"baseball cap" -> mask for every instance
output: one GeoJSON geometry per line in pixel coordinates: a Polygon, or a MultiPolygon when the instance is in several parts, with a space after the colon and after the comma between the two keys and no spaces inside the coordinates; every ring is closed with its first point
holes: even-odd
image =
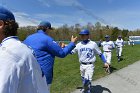
{"type": "Polygon", "coordinates": [[[47,21],[44,21],[40,22],[41,23],[37,26],[49,27],[49,29],[52,29],[51,24],[51,23],[47,21]]]}
{"type": "Polygon", "coordinates": [[[105,38],[110,38],[110,36],[109,35],[105,35],[105,38]]]}
{"type": "Polygon", "coordinates": [[[89,30],[85,29],[81,30],[82,31],[78,34],[81,35],[89,35],[90,34],[89,30]]]}
{"type": "Polygon", "coordinates": [[[1,6],[0,7],[0,20],[5,20],[3,21],[10,20],[14,20],[15,22],[15,18],[12,12],[5,8],[1,6]]]}
{"type": "Polygon", "coordinates": [[[118,38],[121,38],[123,36],[119,35],[118,38]]]}

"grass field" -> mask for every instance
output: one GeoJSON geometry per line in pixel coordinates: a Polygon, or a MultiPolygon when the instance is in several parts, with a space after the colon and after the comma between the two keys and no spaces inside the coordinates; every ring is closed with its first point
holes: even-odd
{"type": "MultiPolygon", "coordinates": [[[[65,58],[61,59],[62,58],[56,58],[54,68],[54,76],[53,83],[51,89],[51,93],[69,93],[73,91],[78,87],[80,87],[82,86],[80,74],[79,69],[79,63],[78,59],[77,54],[73,54],[75,55],[69,55],[65,58]]],[[[117,63],[116,50],[116,49],[113,50],[112,57],[112,64],[114,71],[112,72],[114,72],[133,63],[139,60],[140,60],[140,45],[135,45],[134,47],[130,46],[124,46],[123,49],[123,60],[119,63],[117,63]]],[[[97,59],[95,65],[95,70],[94,74],[93,79],[94,80],[98,79],[107,75],[104,71],[103,66],[103,64],[100,58],[97,55],[97,59]]]]}

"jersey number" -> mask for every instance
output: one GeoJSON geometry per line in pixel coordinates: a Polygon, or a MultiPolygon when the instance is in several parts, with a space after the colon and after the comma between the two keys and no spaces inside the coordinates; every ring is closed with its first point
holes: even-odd
{"type": "Polygon", "coordinates": [[[87,53],[87,58],[92,58],[92,54],[91,53],[87,53]]]}

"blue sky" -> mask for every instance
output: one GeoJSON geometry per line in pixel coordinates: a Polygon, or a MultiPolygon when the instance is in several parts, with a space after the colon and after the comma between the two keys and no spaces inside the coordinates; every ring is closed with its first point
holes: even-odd
{"type": "Polygon", "coordinates": [[[12,12],[13,11],[16,17],[16,19],[20,26],[25,26],[30,25],[35,26],[40,23],[39,22],[43,20],[50,21],[52,24],[52,26],[57,27],[64,25],[62,24],[74,25],[75,23],[79,23],[82,25],[84,25],[88,23],[89,22],[93,23],[93,24],[99,21],[100,22],[103,24],[107,25],[116,26],[122,29],[127,29],[131,30],[140,29],[140,11],[139,13],[140,5],[140,0],[0,0],[0,4],[5,7],[9,8],[12,12]]]}

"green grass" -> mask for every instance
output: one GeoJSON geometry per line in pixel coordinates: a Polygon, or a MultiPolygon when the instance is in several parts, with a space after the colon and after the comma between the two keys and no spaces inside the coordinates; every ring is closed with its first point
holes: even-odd
{"type": "MultiPolygon", "coordinates": [[[[78,59],[77,54],[73,55],[69,55],[65,58],[56,58],[54,68],[54,76],[53,83],[51,87],[51,93],[69,93],[73,91],[78,87],[80,87],[82,86],[80,74],[79,67],[79,63],[78,59]]],[[[133,47],[131,46],[124,46],[123,49],[123,60],[119,63],[117,63],[116,50],[116,49],[113,50],[112,57],[112,65],[114,69],[113,73],[114,72],[133,63],[139,60],[140,60],[140,45],[137,45],[133,47]]],[[[103,66],[103,64],[100,58],[97,55],[97,59],[95,65],[95,69],[93,77],[93,81],[94,80],[98,79],[107,75],[104,71],[103,66]]]]}

